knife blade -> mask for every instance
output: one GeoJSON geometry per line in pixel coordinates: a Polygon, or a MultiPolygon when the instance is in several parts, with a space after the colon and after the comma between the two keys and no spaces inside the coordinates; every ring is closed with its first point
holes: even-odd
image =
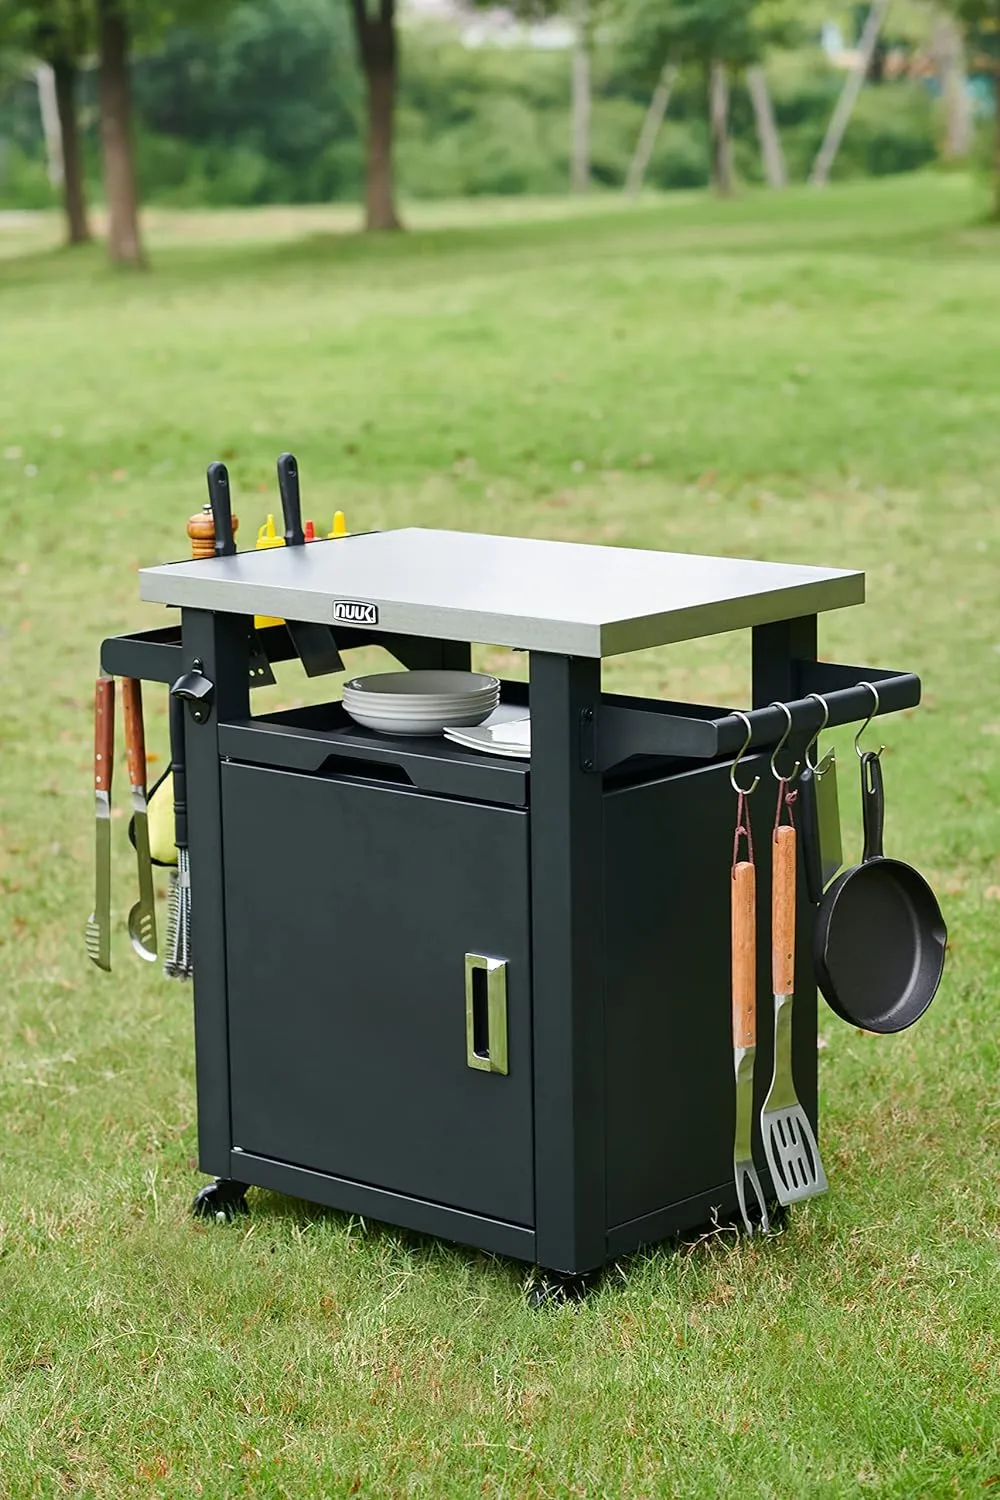
{"type": "Polygon", "coordinates": [[[122,686],[127,761],[133,813],[133,825],[137,862],[139,898],[129,913],[128,928],[133,948],[140,957],[151,962],[157,958],[155,898],[149,839],[146,781],[147,774],[142,703],[141,681],[125,677],[122,686]]]}
{"type": "Polygon", "coordinates": [[[94,722],[95,730],[94,775],[96,827],[95,852],[95,904],[86,926],[86,945],[88,956],[98,967],[107,972],[111,971],[110,910],[111,886],[111,838],[110,799],[113,769],[115,684],[113,677],[98,676],[95,687],[94,722]]]}

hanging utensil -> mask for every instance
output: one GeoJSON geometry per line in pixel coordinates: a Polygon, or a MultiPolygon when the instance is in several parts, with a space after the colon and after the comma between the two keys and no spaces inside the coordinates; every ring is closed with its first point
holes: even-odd
{"type": "Polygon", "coordinates": [[[124,678],[122,684],[122,691],[128,773],[132,799],[134,837],[136,853],[139,896],[128,917],[128,929],[133,948],[140,957],[151,962],[157,958],[157,941],[154,887],[150,851],[146,791],[147,766],[144,733],[141,682],[137,679],[124,678]]]}
{"type": "Polygon", "coordinates": [[[752,1154],[754,1072],[756,1053],[756,879],[748,799],[760,782],[758,776],[746,790],[736,781],[736,768],[749,745],[752,729],[745,715],[738,713],[746,728],[746,739],[730,770],[730,780],[738,799],[731,877],[731,992],[736,1108],[734,1143],[734,1178],[740,1213],[747,1233],[768,1230],[769,1224],[764,1196],[752,1154]],[[760,1221],[752,1221],[747,1204],[747,1183],[756,1197],[760,1221]],[[746,837],[747,859],[738,859],[740,836],[746,837]]]}
{"type": "Polygon", "coordinates": [[[771,770],[779,784],[775,823],[772,835],[772,982],[774,994],[774,1054],[772,1080],[761,1114],[761,1134],[777,1200],[785,1205],[827,1190],[827,1184],[813,1128],[796,1094],[793,1069],[792,1034],[794,1002],[797,855],[790,786],[800,768],[797,761],[786,778],[778,774],[777,757],[792,729],[792,715],[785,704],[776,704],[787,716],[787,727],[771,758],[771,770]],[[787,809],[789,821],[783,825],[780,818],[787,809]]]}
{"type": "Polygon", "coordinates": [[[947,931],[936,897],[924,878],[911,866],[883,855],[884,794],[880,752],[861,752],[858,742],[864,726],[855,740],[860,759],[864,834],[863,862],[841,874],[825,893],[817,913],[813,945],[814,967],[819,988],[834,1012],[852,1025],[876,1033],[895,1033],[913,1024],[929,1008],[939,986],[945,963],[947,931]]]}
{"type": "Polygon", "coordinates": [[[115,684],[113,677],[99,676],[95,688],[94,725],[95,733],[94,776],[96,825],[95,866],[96,889],[94,909],[88,920],[86,930],[86,945],[88,956],[101,969],[111,972],[110,941],[111,863],[111,817],[110,798],[113,772],[115,684]]]}
{"type": "Polygon", "coordinates": [[[169,701],[169,714],[174,824],[174,833],[177,855],[177,868],[171,871],[171,885],[168,910],[168,932],[165,947],[164,972],[169,978],[188,979],[192,975],[190,865],[188,843],[186,791],[186,764],[184,738],[185,729],[183,700],[171,694],[169,701]]]}

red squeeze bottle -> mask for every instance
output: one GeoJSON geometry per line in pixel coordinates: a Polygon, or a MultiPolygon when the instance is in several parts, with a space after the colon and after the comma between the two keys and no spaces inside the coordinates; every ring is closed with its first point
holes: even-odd
{"type": "Polygon", "coordinates": [[[304,526],[304,540],[308,542],[316,539],[314,522],[311,520],[306,520],[304,526]]]}

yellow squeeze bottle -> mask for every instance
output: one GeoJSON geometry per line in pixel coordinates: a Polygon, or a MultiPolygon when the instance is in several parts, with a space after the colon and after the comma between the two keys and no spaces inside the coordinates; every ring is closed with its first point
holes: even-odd
{"type": "Polygon", "coordinates": [[[346,519],[343,511],[337,510],[334,516],[332,529],[328,536],[330,538],[334,538],[343,537],[349,534],[346,523],[346,519]]]}
{"type": "MultiPolygon", "coordinates": [[[[285,546],[284,537],[277,534],[274,515],[269,513],[266,521],[258,530],[256,545],[256,550],[285,546]]],[[[254,629],[260,629],[283,624],[284,620],[268,617],[254,616],[254,629]]]]}

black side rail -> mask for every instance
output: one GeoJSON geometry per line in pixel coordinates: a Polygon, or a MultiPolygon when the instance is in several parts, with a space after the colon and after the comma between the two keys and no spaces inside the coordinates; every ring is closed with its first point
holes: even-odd
{"type": "MultiPolygon", "coordinates": [[[[380,644],[408,670],[440,668],[444,652],[468,652],[468,648],[430,638],[399,636],[371,629],[337,626],[335,635],[328,627],[294,622],[255,630],[248,622],[248,677],[251,686],[261,686],[274,680],[269,674],[270,663],[300,659],[309,676],[345,670],[338,651],[380,644]],[[310,633],[314,631],[323,633],[318,639],[310,633]]],[[[181,625],[174,625],[105,638],[100,649],[100,669],[107,675],[172,685],[183,673],[181,625]]]]}
{"type": "MultiPolygon", "coordinates": [[[[747,737],[743,719],[730,712],[710,719],[607,704],[599,709],[596,731],[596,771],[606,771],[637,754],[707,760],[737,755],[747,737]]],[[[831,728],[868,719],[877,705],[866,683],[872,683],[878,694],[878,715],[915,707],[920,701],[921,687],[919,676],[885,669],[796,660],[793,673],[801,695],[785,704],[792,718],[792,734],[810,737],[824,725],[824,707],[808,693],[822,694],[830,713],[825,726],[831,728]]],[[[748,748],[771,748],[779,742],[789,725],[782,709],[768,705],[746,712],[752,733],[748,748]]]]}

